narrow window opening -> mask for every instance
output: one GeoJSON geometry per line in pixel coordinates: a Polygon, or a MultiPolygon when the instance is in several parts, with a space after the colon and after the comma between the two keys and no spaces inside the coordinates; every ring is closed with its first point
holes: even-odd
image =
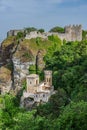
{"type": "Polygon", "coordinates": [[[43,97],[45,97],[45,94],[43,94],[43,97]]]}
{"type": "Polygon", "coordinates": [[[31,80],[30,83],[31,84],[32,84],[31,80]]]}
{"type": "Polygon", "coordinates": [[[38,84],[38,80],[36,80],[36,84],[38,84]]]}

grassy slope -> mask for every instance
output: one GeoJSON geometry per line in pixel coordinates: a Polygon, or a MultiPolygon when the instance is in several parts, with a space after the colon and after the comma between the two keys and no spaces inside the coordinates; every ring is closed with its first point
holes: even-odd
{"type": "Polygon", "coordinates": [[[0,69],[0,81],[3,82],[8,82],[8,81],[11,77],[11,71],[4,66],[3,65],[0,69]]]}
{"type": "MultiPolygon", "coordinates": [[[[39,49],[45,50],[43,51],[46,52],[48,47],[52,44],[52,42],[46,39],[44,39],[40,38],[39,43],[36,42],[36,38],[31,38],[33,39],[25,39],[20,43],[21,49],[23,48],[27,49],[26,48],[31,50],[33,54],[36,54],[39,49]]],[[[6,47],[10,45],[14,42],[15,41],[13,40],[17,38],[14,36],[13,36],[6,38],[2,43],[2,47],[6,48],[6,47]]],[[[16,41],[15,43],[17,43],[16,41]]]]}
{"type": "Polygon", "coordinates": [[[16,37],[12,36],[7,38],[2,42],[2,48],[5,48],[14,42],[14,38],[16,37]]]}
{"type": "Polygon", "coordinates": [[[45,53],[47,51],[48,47],[52,44],[51,41],[45,39],[41,39],[39,43],[36,43],[36,39],[32,39],[28,40],[25,39],[22,43],[22,46],[25,46],[32,51],[33,54],[36,54],[39,49],[40,51],[40,49],[44,51],[45,53]]]}
{"type": "MultiPolygon", "coordinates": [[[[32,39],[28,40],[24,39],[19,45],[19,46],[15,54],[14,55],[14,56],[19,57],[21,57],[24,62],[29,61],[29,58],[25,56],[27,55],[24,56],[25,53],[28,53],[31,55],[32,54],[34,57],[37,55],[38,50],[43,50],[43,54],[45,54],[48,48],[52,43],[51,41],[44,39],[40,39],[39,43],[36,42],[36,39],[32,39]],[[30,51],[32,53],[30,54],[30,51]]],[[[11,77],[10,78],[11,72],[11,70],[6,66],[4,66],[0,68],[0,80],[5,82],[9,80],[11,77]]],[[[15,37],[9,37],[3,41],[2,45],[2,49],[5,49],[14,42],[15,37]]],[[[17,43],[15,40],[15,45],[17,43]]]]}
{"type": "Polygon", "coordinates": [[[18,49],[14,55],[14,56],[19,58],[20,57],[21,57],[23,61],[29,61],[29,56],[32,57],[30,56],[36,57],[38,51],[40,50],[44,51],[43,52],[44,55],[46,53],[48,48],[52,43],[51,41],[44,39],[40,39],[39,43],[36,42],[36,39],[32,39],[28,40],[24,39],[19,45],[18,49]]]}

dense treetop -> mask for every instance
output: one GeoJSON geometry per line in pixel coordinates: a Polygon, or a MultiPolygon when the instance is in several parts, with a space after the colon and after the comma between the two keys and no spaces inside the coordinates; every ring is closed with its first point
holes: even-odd
{"type": "Polygon", "coordinates": [[[55,32],[64,33],[64,28],[63,27],[55,26],[57,27],[53,27],[51,30],[50,28],[50,32],[55,32]]]}
{"type": "MultiPolygon", "coordinates": [[[[0,129],[3,130],[7,129],[10,130],[62,130],[87,130],[87,41],[85,40],[84,40],[80,42],[68,42],[64,41],[62,42],[57,36],[53,36],[53,35],[48,37],[48,42],[50,42],[50,46],[46,46],[46,50],[44,57],[45,65],[45,69],[48,69],[53,71],[53,84],[55,88],[56,92],[56,94],[52,95],[49,100],[48,103],[42,104],[41,104],[34,109],[30,111],[23,109],[19,107],[19,103],[20,95],[16,97],[12,95],[8,94],[4,95],[5,96],[0,97],[0,104],[4,105],[0,109],[0,129]]],[[[43,46],[39,43],[43,43],[44,46],[45,44],[45,40],[44,43],[41,41],[43,40],[36,38],[33,44],[34,46],[34,43],[36,47],[41,47],[43,46]]],[[[30,67],[30,69],[31,73],[36,71],[35,65],[34,67],[30,67]]],[[[29,43],[26,44],[26,41],[25,44],[28,45],[29,43]]],[[[25,84],[22,86],[25,87],[25,84]]],[[[41,71],[40,74],[42,73],[41,71]]]]}

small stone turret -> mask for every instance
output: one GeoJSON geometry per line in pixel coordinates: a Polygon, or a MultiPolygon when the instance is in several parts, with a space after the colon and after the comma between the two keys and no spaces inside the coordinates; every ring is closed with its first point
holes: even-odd
{"type": "Polygon", "coordinates": [[[33,91],[33,93],[37,91],[37,87],[39,83],[39,76],[35,74],[30,74],[32,75],[27,76],[26,81],[27,79],[27,92],[32,93],[33,91]]]}
{"type": "MultiPolygon", "coordinates": [[[[82,25],[71,25],[73,26],[70,25],[68,26],[66,26],[65,29],[65,34],[67,34],[67,41],[81,41],[82,39],[82,25]]],[[[65,38],[66,40],[66,37],[65,38]]]]}
{"type": "Polygon", "coordinates": [[[45,78],[44,76],[45,80],[45,83],[49,85],[50,86],[52,86],[52,71],[48,70],[45,70],[44,72],[45,76],[44,74],[45,78]]]}
{"type": "Polygon", "coordinates": [[[65,26],[65,33],[69,33],[67,34],[71,33],[72,26],[70,24],[69,26],[65,26]]]}
{"type": "Polygon", "coordinates": [[[18,35],[16,34],[20,32],[24,33],[24,29],[19,29],[21,30],[11,30],[7,32],[7,37],[11,36],[15,36],[18,35]]]}
{"type": "Polygon", "coordinates": [[[39,75],[35,74],[31,74],[26,77],[27,85],[27,91],[25,91],[24,90],[23,95],[21,99],[21,106],[30,105],[28,106],[33,105],[34,105],[35,102],[38,106],[39,103],[43,103],[48,102],[49,99],[51,95],[55,94],[56,91],[54,91],[54,86],[52,84],[52,71],[50,70],[46,70],[45,69],[44,74],[45,81],[44,81],[40,83],[39,82],[39,75]],[[25,101],[27,98],[27,102],[25,104],[25,101]]]}

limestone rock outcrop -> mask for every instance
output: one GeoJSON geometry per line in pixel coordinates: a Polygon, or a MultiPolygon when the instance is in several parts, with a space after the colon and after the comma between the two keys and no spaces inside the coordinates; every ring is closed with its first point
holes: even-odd
{"type": "Polygon", "coordinates": [[[36,59],[36,63],[37,69],[42,70],[44,69],[45,65],[43,58],[44,56],[44,52],[41,50],[40,49],[37,53],[36,59]]]}
{"type": "Polygon", "coordinates": [[[27,75],[29,74],[29,66],[33,64],[35,64],[35,62],[22,62],[19,58],[15,57],[12,58],[13,64],[13,68],[15,69],[13,69],[14,83],[14,87],[21,87],[22,83],[22,81],[26,76],[27,75]]]}
{"type": "Polygon", "coordinates": [[[3,94],[10,91],[12,87],[12,80],[11,75],[11,71],[4,66],[0,67],[0,93],[3,94]]]}
{"type": "Polygon", "coordinates": [[[4,42],[1,44],[0,53],[0,92],[3,93],[11,91],[9,90],[14,90],[15,93],[15,90],[21,89],[22,85],[22,80],[25,79],[26,75],[30,74],[29,73],[29,66],[31,65],[35,65],[35,59],[37,58],[35,58],[27,45],[24,45],[22,40],[18,41],[17,41],[13,39],[13,40],[9,38],[7,38],[11,40],[2,41],[4,42]]]}

